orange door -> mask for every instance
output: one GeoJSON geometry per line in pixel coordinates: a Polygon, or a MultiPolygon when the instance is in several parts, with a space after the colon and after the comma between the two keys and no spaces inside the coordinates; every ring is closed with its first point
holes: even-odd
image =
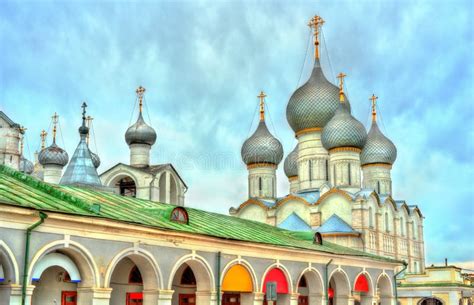
{"type": "Polygon", "coordinates": [[[139,293],[134,292],[136,293],[127,293],[126,296],[126,305],[142,305],[143,303],[143,293],[139,292],[139,293]]]}
{"type": "Polygon", "coordinates": [[[222,305],[240,305],[240,294],[226,293],[224,293],[222,299],[222,305]]]}
{"type": "Polygon", "coordinates": [[[298,299],[298,305],[308,305],[308,296],[299,296],[298,299]]]}
{"type": "Polygon", "coordinates": [[[64,305],[76,305],[77,303],[77,292],[75,291],[62,291],[61,304],[64,305]]]}
{"type": "Polygon", "coordinates": [[[195,305],[196,303],[196,299],[195,294],[179,294],[179,305],[195,305]]]}

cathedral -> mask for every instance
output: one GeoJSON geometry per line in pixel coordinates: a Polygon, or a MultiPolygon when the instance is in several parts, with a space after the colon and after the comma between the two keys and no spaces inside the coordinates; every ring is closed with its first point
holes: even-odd
{"type": "Polygon", "coordinates": [[[423,215],[418,207],[393,198],[391,172],[397,156],[396,145],[379,129],[377,121],[377,97],[372,94],[372,121],[369,131],[351,113],[351,104],[345,93],[343,72],[338,75],[339,85],[328,82],[320,63],[319,36],[324,20],[316,15],[309,24],[314,33],[314,66],[309,80],[294,92],[287,105],[287,118],[298,142],[282,163],[291,186],[287,196],[277,197],[276,171],[284,156],[282,144],[268,130],[265,119],[266,109],[265,92],[259,94],[260,120],[256,130],[243,144],[240,155],[248,170],[248,199],[225,215],[185,206],[185,194],[188,187],[172,164],[153,164],[149,155],[157,139],[156,131],[143,119],[144,87],[136,88],[137,120],[123,134],[130,151],[129,162],[119,163],[99,173],[101,158],[89,148],[93,120],[87,113],[87,104],[83,102],[81,116],[78,111],[78,144],[71,156],[58,142],[59,117],[55,112],[51,122],[52,130],[40,132],[42,143],[32,162],[24,156],[24,136],[27,129],[0,110],[0,305],[343,305],[472,305],[474,286],[474,276],[446,262],[443,266],[425,266],[423,215]],[[47,143],[48,132],[52,133],[51,141],[47,143]]]}

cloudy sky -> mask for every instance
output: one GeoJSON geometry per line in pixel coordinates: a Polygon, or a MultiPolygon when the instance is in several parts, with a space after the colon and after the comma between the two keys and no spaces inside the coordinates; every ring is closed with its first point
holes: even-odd
{"type": "MultiPolygon", "coordinates": [[[[71,155],[78,141],[81,101],[86,100],[94,120],[95,142],[92,147],[102,158],[101,172],[118,162],[128,162],[129,152],[124,140],[124,131],[136,117],[134,90],[140,85],[146,88],[146,119],[157,129],[158,139],[152,153],[153,163],[172,162],[190,187],[186,195],[186,205],[224,213],[247,198],[246,170],[240,159],[240,146],[256,126],[257,93],[262,89],[268,93],[269,129],[283,142],[286,154],[294,148],[295,140],[285,116],[286,104],[293,91],[307,79],[311,65],[311,52],[308,48],[309,29],[306,25],[311,15],[320,14],[326,21],[323,31],[322,64],[328,79],[334,81],[337,73],[343,70],[347,75],[346,84],[354,115],[367,125],[370,121],[369,95],[378,94],[382,129],[398,147],[398,157],[393,170],[394,197],[420,206],[425,217],[425,234],[428,262],[439,262],[446,256],[452,261],[472,261],[474,251],[473,164],[474,132],[473,4],[469,1],[371,1],[208,1],[83,2],[78,1],[56,2],[42,1],[0,2],[0,109],[28,128],[26,155],[31,159],[40,144],[40,130],[49,128],[51,115],[56,111],[60,115],[61,131],[59,142],[71,155]]],[[[281,166],[278,170],[279,195],[284,195],[289,188],[281,166]]]]}

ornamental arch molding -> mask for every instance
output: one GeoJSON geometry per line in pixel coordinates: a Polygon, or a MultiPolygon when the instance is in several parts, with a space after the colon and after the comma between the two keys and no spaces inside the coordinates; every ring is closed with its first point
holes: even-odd
{"type": "Polygon", "coordinates": [[[354,282],[351,287],[352,291],[354,291],[356,290],[356,286],[357,280],[361,275],[365,276],[369,284],[369,296],[373,296],[375,295],[374,282],[370,274],[370,273],[365,270],[363,270],[356,275],[354,279],[354,282]]]}
{"type": "Polygon", "coordinates": [[[177,274],[178,269],[184,264],[187,264],[192,270],[196,278],[197,284],[197,291],[215,291],[215,278],[211,267],[207,261],[203,257],[196,254],[189,254],[182,257],[176,262],[171,271],[169,276],[168,285],[167,289],[171,290],[172,288],[174,278],[177,274]]]}
{"type": "Polygon", "coordinates": [[[312,294],[324,293],[324,281],[322,276],[318,270],[316,268],[312,267],[308,267],[302,271],[298,277],[297,281],[295,282],[293,288],[294,286],[293,291],[296,292],[298,291],[298,286],[300,282],[304,275],[310,289],[309,293],[312,294]]]}
{"type": "Polygon", "coordinates": [[[247,270],[250,275],[252,281],[253,289],[255,292],[259,287],[258,283],[255,270],[254,269],[250,263],[244,259],[240,258],[238,258],[233,260],[228,263],[227,264],[222,271],[220,279],[220,286],[222,287],[223,282],[227,272],[235,265],[241,265],[247,270]]]}
{"type": "Polygon", "coordinates": [[[91,253],[83,246],[77,242],[65,239],[52,242],[47,244],[37,251],[30,262],[27,275],[28,283],[31,283],[34,268],[36,267],[39,261],[49,253],[58,252],[67,256],[72,260],[79,271],[81,279],[80,287],[92,287],[96,288],[100,287],[100,273],[91,253]]]}
{"type": "Polygon", "coordinates": [[[16,284],[20,284],[19,275],[19,269],[18,264],[12,250],[10,248],[3,240],[0,240],[0,263],[2,270],[3,268],[3,273],[4,283],[16,284]]]}
{"type": "Polygon", "coordinates": [[[125,258],[129,258],[138,268],[143,278],[143,286],[144,290],[153,289],[163,289],[163,280],[162,273],[157,262],[151,253],[143,249],[139,248],[128,248],[120,252],[112,259],[107,267],[105,274],[104,285],[105,288],[110,288],[111,281],[113,273],[118,264],[125,258]]]}
{"type": "Polygon", "coordinates": [[[261,279],[261,286],[259,291],[264,291],[264,287],[263,287],[265,280],[265,279],[269,272],[273,269],[279,269],[282,271],[286,278],[286,280],[288,284],[288,288],[290,289],[289,294],[293,293],[293,282],[290,273],[286,267],[280,263],[276,263],[272,264],[266,268],[261,279]]]}
{"type": "Polygon", "coordinates": [[[377,277],[376,287],[379,292],[380,296],[390,297],[394,295],[393,287],[393,283],[390,277],[387,273],[383,272],[377,277]],[[379,284],[382,284],[382,287],[379,287],[379,284]]]}
{"type": "Polygon", "coordinates": [[[105,185],[114,187],[117,182],[121,179],[126,178],[130,178],[134,181],[135,185],[138,185],[138,178],[129,170],[119,167],[118,168],[111,172],[109,177],[102,183],[105,185]]]}

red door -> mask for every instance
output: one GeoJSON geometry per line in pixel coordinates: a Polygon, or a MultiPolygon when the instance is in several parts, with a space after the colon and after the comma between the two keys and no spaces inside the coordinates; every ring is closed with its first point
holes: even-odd
{"type": "Polygon", "coordinates": [[[77,303],[77,292],[75,291],[62,291],[61,304],[62,305],[76,305],[77,303]]]}
{"type": "Polygon", "coordinates": [[[240,305],[240,294],[238,294],[224,293],[222,299],[222,305],[240,305]]]}
{"type": "Polygon", "coordinates": [[[308,305],[308,296],[299,296],[298,299],[298,305],[308,305]]]}
{"type": "Polygon", "coordinates": [[[142,305],[143,303],[143,293],[141,292],[137,293],[137,292],[133,293],[127,293],[126,296],[126,305],[142,305]]]}
{"type": "Polygon", "coordinates": [[[179,294],[179,305],[195,305],[196,303],[196,299],[195,294],[179,294]]]}

